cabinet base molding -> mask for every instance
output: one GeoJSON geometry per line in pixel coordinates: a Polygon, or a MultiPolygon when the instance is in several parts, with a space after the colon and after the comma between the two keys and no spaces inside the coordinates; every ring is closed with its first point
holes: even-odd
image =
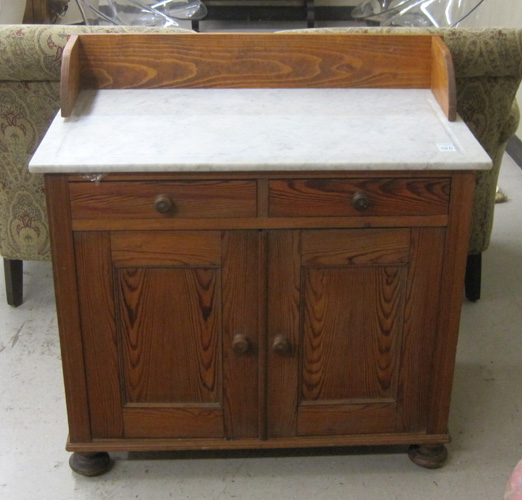
{"type": "Polygon", "coordinates": [[[117,452],[175,451],[188,450],[194,451],[261,449],[268,450],[306,448],[323,448],[387,446],[410,445],[408,449],[408,456],[413,463],[425,468],[434,469],[442,467],[447,459],[448,453],[444,444],[450,441],[449,435],[412,435],[404,436],[390,435],[369,436],[367,435],[344,437],[326,440],[315,438],[299,440],[286,439],[272,439],[267,441],[251,439],[235,440],[133,440],[97,440],[90,443],[67,443],[67,451],[74,451],[70,458],[69,463],[72,470],[81,475],[92,477],[101,475],[109,471],[113,464],[107,451],[117,452]],[[106,451],[99,451],[102,447],[106,451]],[[412,444],[422,442],[423,444],[412,444]]]}
{"type": "Polygon", "coordinates": [[[74,443],[69,441],[66,446],[67,451],[82,453],[97,452],[103,451],[108,452],[172,451],[181,450],[228,450],[255,449],[273,449],[296,448],[370,446],[424,445],[433,446],[449,443],[451,439],[448,434],[382,434],[374,435],[363,434],[347,436],[321,437],[272,438],[268,440],[250,439],[159,439],[101,439],[83,443],[74,443]]]}

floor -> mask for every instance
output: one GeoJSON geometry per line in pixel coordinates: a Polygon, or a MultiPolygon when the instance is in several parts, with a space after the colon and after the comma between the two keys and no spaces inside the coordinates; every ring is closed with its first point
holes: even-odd
{"type": "Polygon", "coordinates": [[[68,454],[64,449],[67,430],[50,263],[25,263],[25,303],[17,309],[6,306],[3,283],[0,287],[0,476],[0,499],[23,500],[143,499],[148,500],[178,499],[219,500],[236,498],[292,500],[296,499],[399,500],[486,500],[501,499],[510,474],[522,455],[522,172],[507,156],[502,171],[500,184],[509,198],[509,202],[498,205],[492,245],[484,255],[483,298],[475,304],[464,302],[450,425],[453,441],[449,446],[449,460],[442,469],[432,471],[420,468],[409,461],[403,449],[352,449],[288,452],[114,454],[115,465],[105,476],[90,479],[75,475],[68,467],[68,454]]]}

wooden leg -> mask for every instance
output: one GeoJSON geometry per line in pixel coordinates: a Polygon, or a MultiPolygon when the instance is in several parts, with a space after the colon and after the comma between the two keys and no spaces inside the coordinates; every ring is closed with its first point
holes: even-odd
{"type": "Polygon", "coordinates": [[[467,299],[474,302],[480,299],[481,289],[481,278],[482,258],[482,254],[468,255],[467,261],[465,281],[465,294],[467,299]]]}
{"type": "Polygon", "coordinates": [[[16,307],[22,304],[23,300],[23,261],[21,260],[8,259],[4,258],[4,270],[6,291],[7,303],[12,306],[16,307]]]}
{"type": "Polygon", "coordinates": [[[77,473],[88,477],[92,477],[101,475],[110,470],[112,463],[109,454],[105,452],[89,453],[83,453],[75,452],[70,456],[69,464],[72,470],[77,473]]]}
{"type": "Polygon", "coordinates": [[[411,446],[408,452],[409,457],[415,464],[426,468],[433,469],[442,467],[446,460],[448,455],[446,447],[441,444],[439,445],[417,445],[411,446]]]}

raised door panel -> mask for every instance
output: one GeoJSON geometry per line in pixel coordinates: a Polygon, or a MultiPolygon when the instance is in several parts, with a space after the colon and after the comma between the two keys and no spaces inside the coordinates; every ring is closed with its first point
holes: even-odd
{"type": "Polygon", "coordinates": [[[396,392],[398,359],[397,352],[402,324],[402,307],[404,279],[404,269],[390,266],[376,267],[371,266],[366,268],[322,269],[306,269],[304,280],[304,307],[301,400],[302,405],[331,401],[388,402],[394,401],[396,392]]]}
{"type": "Polygon", "coordinates": [[[116,278],[119,302],[118,315],[120,321],[119,338],[121,342],[124,405],[138,405],[142,403],[155,403],[159,404],[176,403],[207,405],[220,402],[220,358],[218,354],[219,328],[219,310],[216,306],[219,302],[219,276],[217,269],[135,268],[118,269],[116,278]]]}
{"type": "Polygon", "coordinates": [[[236,420],[258,411],[258,331],[255,310],[258,306],[257,288],[242,286],[248,281],[246,274],[258,266],[257,232],[238,232],[228,235],[217,231],[196,233],[188,231],[152,232],[139,231],[106,233],[79,233],[76,238],[77,254],[91,254],[88,265],[80,265],[81,292],[97,312],[81,311],[87,355],[87,375],[90,380],[98,381],[91,395],[91,419],[94,437],[159,438],[191,437],[195,438],[257,436],[259,428],[256,418],[248,425],[232,425],[236,420]],[[240,357],[233,350],[233,334],[237,329],[249,337],[252,347],[247,356],[240,357]],[[224,304],[224,297],[237,296],[238,313],[234,315],[224,304]],[[224,379],[231,378],[230,371],[235,373],[235,391],[231,394],[224,389],[224,379]],[[102,372],[110,367],[110,391],[103,387],[102,372]],[[255,396],[239,403],[238,398],[247,393],[255,396]],[[97,318],[104,318],[102,330],[96,328],[97,318]],[[91,287],[95,283],[103,284],[103,290],[91,287]],[[102,256],[102,262],[92,262],[102,256]],[[112,408],[110,414],[102,408],[112,408]]]}

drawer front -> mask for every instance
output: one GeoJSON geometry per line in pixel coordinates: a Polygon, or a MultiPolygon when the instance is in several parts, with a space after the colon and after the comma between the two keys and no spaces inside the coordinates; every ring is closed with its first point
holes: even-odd
{"type": "Polygon", "coordinates": [[[312,179],[272,180],[269,184],[269,215],[273,217],[361,216],[438,215],[448,214],[448,210],[451,182],[449,178],[377,178],[373,179],[312,179]]]}
{"type": "Polygon", "coordinates": [[[256,181],[236,180],[224,181],[196,181],[150,182],[145,181],[123,182],[108,181],[97,184],[82,182],[74,182],[70,184],[71,207],[73,219],[84,219],[133,218],[137,219],[184,218],[255,217],[257,204],[256,197],[256,181]]]}

